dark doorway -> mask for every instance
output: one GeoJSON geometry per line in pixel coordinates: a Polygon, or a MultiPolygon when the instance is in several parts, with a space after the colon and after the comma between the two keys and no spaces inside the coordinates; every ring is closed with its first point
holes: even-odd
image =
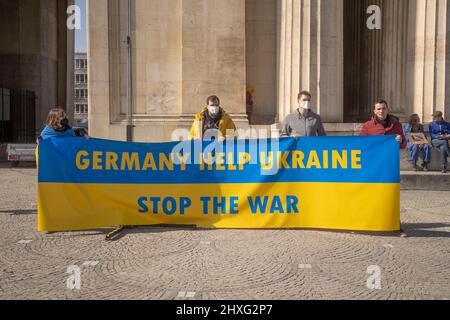
{"type": "Polygon", "coordinates": [[[0,91],[0,143],[14,142],[15,143],[34,143],[36,138],[35,125],[35,93],[27,90],[12,90],[1,88],[0,91]]]}
{"type": "Polygon", "coordinates": [[[412,52],[408,40],[410,30],[415,30],[413,6],[409,0],[344,0],[344,122],[362,122],[370,118],[372,106],[376,100],[381,98],[388,101],[391,112],[404,119],[410,109],[408,97],[408,81],[412,78],[408,74],[408,52],[412,52]],[[380,8],[381,29],[369,29],[367,23],[373,12],[367,9],[374,4],[380,8]]]}
{"type": "Polygon", "coordinates": [[[381,0],[344,0],[344,122],[361,122],[370,118],[371,110],[371,104],[377,99],[381,89],[380,83],[382,70],[381,65],[382,55],[377,53],[381,50],[373,50],[382,45],[382,35],[381,30],[369,30],[366,25],[368,16],[366,12],[369,5],[377,5],[381,6],[381,0]]]}

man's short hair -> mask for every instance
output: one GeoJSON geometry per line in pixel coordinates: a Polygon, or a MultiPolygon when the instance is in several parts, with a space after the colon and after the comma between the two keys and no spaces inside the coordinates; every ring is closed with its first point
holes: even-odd
{"type": "Polygon", "coordinates": [[[208,97],[206,101],[206,103],[208,106],[210,102],[213,102],[215,105],[220,106],[220,100],[217,96],[213,95],[213,96],[208,97]]]}
{"type": "Polygon", "coordinates": [[[382,99],[378,99],[373,105],[373,110],[375,110],[377,104],[385,104],[388,109],[389,107],[389,106],[386,100],[382,99]]]}
{"type": "Polygon", "coordinates": [[[298,95],[298,99],[296,100],[300,100],[300,98],[304,95],[309,97],[310,98],[312,97],[311,93],[309,91],[303,90],[305,91],[301,91],[298,95]]]}

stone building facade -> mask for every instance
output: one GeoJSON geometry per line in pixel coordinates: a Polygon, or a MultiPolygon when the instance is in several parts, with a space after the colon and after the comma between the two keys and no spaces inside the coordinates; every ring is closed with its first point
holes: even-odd
{"type": "Polygon", "coordinates": [[[84,122],[88,120],[88,71],[87,66],[88,66],[86,53],[75,53],[74,58],[74,83],[73,102],[74,118],[75,124],[77,123],[84,122]]]}
{"type": "MultiPolygon", "coordinates": [[[[450,115],[450,0],[155,0],[132,0],[132,68],[134,140],[139,141],[168,141],[175,128],[188,128],[194,115],[204,105],[206,96],[214,94],[221,98],[222,105],[232,116],[239,127],[248,127],[246,112],[246,85],[254,88],[254,107],[252,123],[272,129],[297,107],[297,93],[304,89],[312,91],[315,112],[320,113],[329,131],[336,134],[354,134],[362,121],[369,117],[372,103],[378,98],[386,99],[394,113],[404,120],[412,113],[418,113],[427,123],[435,109],[450,115]],[[376,4],[381,10],[381,29],[370,30],[367,26],[367,8],[376,4]]],[[[126,135],[127,87],[127,55],[126,36],[128,0],[88,0],[89,118],[90,133],[97,137],[124,140],[126,135]]]]}

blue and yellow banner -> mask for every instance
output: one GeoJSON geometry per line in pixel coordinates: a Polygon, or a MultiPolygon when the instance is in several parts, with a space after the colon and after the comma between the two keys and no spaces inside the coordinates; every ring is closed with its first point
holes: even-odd
{"type": "Polygon", "coordinates": [[[398,231],[400,227],[400,187],[399,146],[392,135],[371,137],[309,137],[296,140],[289,138],[277,140],[228,140],[224,142],[191,141],[156,144],[120,142],[96,139],[72,138],[55,138],[42,141],[39,146],[38,201],[38,231],[57,231],[80,230],[126,225],[184,224],[207,228],[305,228],[368,231],[398,231]]]}

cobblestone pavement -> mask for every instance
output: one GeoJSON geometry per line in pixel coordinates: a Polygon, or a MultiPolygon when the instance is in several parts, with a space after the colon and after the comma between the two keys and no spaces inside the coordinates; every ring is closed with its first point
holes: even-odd
{"type": "Polygon", "coordinates": [[[32,168],[0,168],[0,299],[295,299],[450,299],[450,192],[402,192],[402,217],[403,227],[410,237],[402,238],[391,234],[379,235],[301,230],[200,230],[169,228],[144,228],[125,230],[115,242],[104,241],[107,230],[84,232],[49,234],[39,234],[36,230],[36,170],[32,168]],[[81,271],[81,290],[67,289],[67,268],[71,265],[78,265],[81,271]],[[381,267],[381,290],[367,289],[368,267],[373,265],[381,267]]]}

